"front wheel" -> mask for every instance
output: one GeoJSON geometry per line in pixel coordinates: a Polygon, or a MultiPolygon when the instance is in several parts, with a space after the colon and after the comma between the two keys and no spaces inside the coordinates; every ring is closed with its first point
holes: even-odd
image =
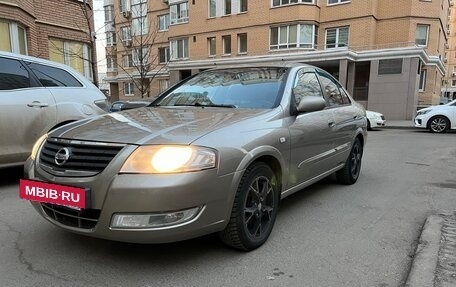
{"type": "Polygon", "coordinates": [[[446,132],[446,131],[449,127],[450,123],[449,123],[448,119],[442,116],[435,116],[437,117],[433,117],[430,121],[429,126],[430,131],[434,133],[441,133],[446,132]]]}
{"type": "Polygon", "coordinates": [[[229,223],[226,227],[219,235],[224,243],[234,248],[245,251],[249,251],[257,248],[265,242],[271,233],[277,215],[279,196],[279,190],[276,176],[269,166],[262,162],[258,162],[249,167],[244,174],[237,191],[234,202],[229,223]]]}
{"type": "Polygon", "coordinates": [[[343,184],[350,185],[355,183],[359,177],[363,152],[363,147],[359,139],[356,138],[352,146],[352,148],[348,158],[345,163],[344,167],[340,170],[336,172],[336,176],[338,181],[343,184]]]}

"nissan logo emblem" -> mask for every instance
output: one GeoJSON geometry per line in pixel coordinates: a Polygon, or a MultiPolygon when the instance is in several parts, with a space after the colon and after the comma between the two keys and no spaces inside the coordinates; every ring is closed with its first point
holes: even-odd
{"type": "Polygon", "coordinates": [[[65,147],[58,150],[55,155],[54,160],[57,165],[60,166],[64,165],[68,160],[70,157],[71,153],[70,149],[65,147]]]}

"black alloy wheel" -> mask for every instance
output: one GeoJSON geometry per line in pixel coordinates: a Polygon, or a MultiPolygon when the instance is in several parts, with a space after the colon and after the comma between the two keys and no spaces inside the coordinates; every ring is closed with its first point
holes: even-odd
{"type": "Polygon", "coordinates": [[[277,180],[275,175],[269,166],[261,162],[257,162],[247,169],[240,183],[235,199],[230,220],[226,228],[220,234],[222,241],[228,245],[237,249],[245,251],[249,251],[259,247],[267,240],[272,230],[277,214],[279,195],[277,180]]]}
{"type": "Polygon", "coordinates": [[[356,138],[352,146],[352,148],[348,158],[344,166],[341,170],[337,171],[336,174],[337,179],[340,183],[348,185],[353,184],[356,182],[360,174],[362,159],[363,151],[363,147],[359,139],[356,138]]]}

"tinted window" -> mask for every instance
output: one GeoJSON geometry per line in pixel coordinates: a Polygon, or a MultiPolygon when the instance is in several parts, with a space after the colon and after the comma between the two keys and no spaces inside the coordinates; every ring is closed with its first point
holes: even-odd
{"type": "Polygon", "coordinates": [[[318,81],[317,77],[315,73],[311,71],[300,70],[298,73],[293,90],[293,95],[297,105],[303,97],[306,96],[316,96],[323,97],[320,85],[318,81]]]}
{"type": "Polygon", "coordinates": [[[57,68],[39,64],[29,62],[27,64],[34,73],[38,78],[41,84],[46,87],[60,86],[69,87],[80,87],[83,85],[69,73],[64,70],[57,68]]]}
{"type": "Polygon", "coordinates": [[[25,88],[31,87],[29,73],[20,61],[14,60],[12,59],[0,58],[0,90],[9,90],[25,88]]]}
{"type": "Polygon", "coordinates": [[[349,97],[346,93],[344,89],[340,87],[341,95],[344,104],[350,104],[351,102],[349,97]]]}
{"type": "Polygon", "coordinates": [[[338,85],[334,79],[327,75],[322,73],[319,73],[320,82],[323,90],[323,92],[330,106],[339,105],[344,105],[344,99],[339,89],[338,85]]]}

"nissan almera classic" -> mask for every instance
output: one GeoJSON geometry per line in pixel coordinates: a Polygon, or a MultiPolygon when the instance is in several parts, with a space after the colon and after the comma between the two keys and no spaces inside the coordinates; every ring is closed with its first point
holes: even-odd
{"type": "Polygon", "coordinates": [[[181,82],[159,96],[150,106],[100,116],[69,124],[40,137],[25,165],[25,177],[20,184],[20,197],[31,201],[38,213],[52,223],[68,231],[111,240],[140,243],[162,243],[182,240],[216,232],[227,245],[242,250],[252,250],[263,244],[271,233],[278,210],[279,200],[333,173],[342,184],[354,184],[359,177],[367,124],[364,110],[331,75],[316,67],[294,64],[247,67],[233,67],[206,71],[181,82]]]}

